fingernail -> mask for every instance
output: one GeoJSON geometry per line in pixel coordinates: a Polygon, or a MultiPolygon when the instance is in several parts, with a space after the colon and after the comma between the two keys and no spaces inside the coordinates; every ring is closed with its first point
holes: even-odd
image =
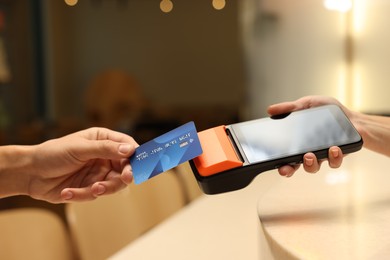
{"type": "Polygon", "coordinates": [[[337,158],[339,156],[339,152],[338,149],[332,149],[331,152],[334,158],[337,158]]]}
{"type": "Polygon", "coordinates": [[[133,176],[131,171],[127,171],[129,172],[122,173],[121,177],[122,181],[126,184],[131,184],[132,180],[133,180],[133,176]]]}
{"type": "Polygon", "coordinates": [[[104,185],[99,184],[97,188],[97,195],[101,195],[105,193],[106,189],[104,185]]]}
{"type": "Polygon", "coordinates": [[[305,164],[308,166],[312,166],[314,162],[315,161],[311,158],[305,158],[304,161],[305,159],[305,164]]]}
{"type": "Polygon", "coordinates": [[[131,150],[133,148],[132,145],[128,144],[121,144],[118,149],[119,153],[124,154],[128,154],[131,150]]]}
{"type": "Polygon", "coordinates": [[[63,198],[66,200],[69,200],[73,198],[73,193],[70,191],[68,191],[63,194],[63,198]]]}

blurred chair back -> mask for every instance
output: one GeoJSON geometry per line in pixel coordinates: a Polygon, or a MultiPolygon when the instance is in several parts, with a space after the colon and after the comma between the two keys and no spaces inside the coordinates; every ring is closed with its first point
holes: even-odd
{"type": "Polygon", "coordinates": [[[196,199],[203,194],[198,184],[196,179],[188,162],[184,162],[173,169],[171,170],[175,172],[175,175],[179,180],[185,191],[186,200],[187,204],[196,199]]]}
{"type": "Polygon", "coordinates": [[[73,251],[69,235],[61,218],[51,211],[35,208],[23,208],[19,209],[13,209],[5,210],[0,212],[0,259],[11,259],[16,260],[20,259],[39,260],[69,260],[74,259],[73,251]]]}
{"type": "Polygon", "coordinates": [[[85,95],[85,107],[88,124],[95,126],[100,126],[122,131],[127,132],[138,120],[141,115],[146,104],[145,98],[137,81],[125,71],[113,69],[109,69],[101,72],[92,79],[87,87],[85,95]]]}
{"type": "Polygon", "coordinates": [[[132,184],[124,190],[112,195],[102,197],[90,202],[66,204],[66,214],[73,237],[81,259],[84,260],[93,260],[106,259],[138,237],[181,208],[185,205],[185,198],[183,188],[179,180],[172,170],[155,177],[139,185],[132,184]]]}

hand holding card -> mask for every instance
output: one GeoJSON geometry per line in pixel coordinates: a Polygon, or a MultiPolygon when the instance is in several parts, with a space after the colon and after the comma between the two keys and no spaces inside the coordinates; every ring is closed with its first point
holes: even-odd
{"type": "Polygon", "coordinates": [[[130,158],[130,162],[133,171],[134,183],[139,184],[157,175],[175,167],[182,163],[192,159],[202,154],[202,150],[194,122],[189,122],[175,129],[141,145],[136,150],[134,154],[130,158]]]}

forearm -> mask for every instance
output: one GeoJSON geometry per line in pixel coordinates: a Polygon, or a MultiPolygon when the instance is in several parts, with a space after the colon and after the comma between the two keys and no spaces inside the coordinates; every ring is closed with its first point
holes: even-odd
{"type": "Polygon", "coordinates": [[[355,113],[351,119],[357,129],[361,134],[363,138],[364,143],[364,147],[371,150],[385,155],[390,157],[390,117],[369,115],[364,114],[360,113],[355,113]]]}
{"type": "Polygon", "coordinates": [[[4,146],[0,147],[0,198],[17,195],[28,195],[29,173],[31,170],[33,149],[32,146],[19,146],[14,145],[10,146],[4,146]]]}

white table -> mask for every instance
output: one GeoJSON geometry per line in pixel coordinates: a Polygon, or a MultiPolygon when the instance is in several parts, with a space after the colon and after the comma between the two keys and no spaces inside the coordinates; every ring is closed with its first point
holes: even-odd
{"type": "Polygon", "coordinates": [[[297,174],[293,180],[282,180],[258,201],[258,211],[264,231],[273,254],[278,259],[389,259],[390,255],[390,179],[389,158],[363,149],[357,153],[347,157],[342,167],[336,170],[324,170],[319,174],[309,176],[302,174],[297,174]]]}

